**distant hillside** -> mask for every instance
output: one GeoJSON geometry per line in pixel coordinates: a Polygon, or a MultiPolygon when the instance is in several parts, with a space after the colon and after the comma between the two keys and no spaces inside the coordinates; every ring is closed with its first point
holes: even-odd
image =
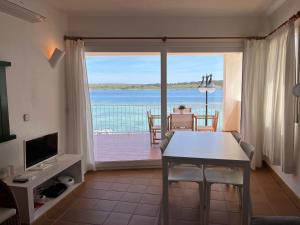
{"type": "MultiPolygon", "coordinates": [[[[143,89],[145,90],[160,89],[160,84],[156,83],[157,84],[113,84],[108,83],[104,84],[89,84],[90,89],[97,90],[97,89],[106,90],[138,90],[143,89]]],[[[168,88],[173,89],[193,89],[198,87],[199,83],[200,82],[184,82],[182,83],[172,83],[168,84],[168,88]]],[[[214,81],[214,84],[218,86],[218,88],[222,88],[223,84],[223,80],[218,80],[214,81]]]]}

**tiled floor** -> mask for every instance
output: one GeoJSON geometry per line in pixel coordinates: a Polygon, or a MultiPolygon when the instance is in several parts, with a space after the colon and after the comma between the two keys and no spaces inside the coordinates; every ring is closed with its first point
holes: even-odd
{"type": "MultiPolygon", "coordinates": [[[[161,170],[157,169],[147,170],[124,170],[89,173],[86,177],[86,183],[78,190],[52,210],[36,224],[43,225],[86,225],[90,224],[109,225],[155,225],[158,221],[161,196],[161,170]]],[[[296,208],[273,178],[268,169],[260,169],[252,173],[251,182],[251,190],[254,215],[296,215],[300,216],[300,210],[296,208]]],[[[173,183],[170,187],[171,225],[194,225],[199,224],[199,202],[197,185],[190,183],[173,183]]],[[[212,189],[210,224],[217,225],[236,225],[240,224],[240,212],[237,193],[235,189],[220,185],[215,185],[212,189]]]]}
{"type": "Polygon", "coordinates": [[[150,146],[149,133],[132,133],[130,134],[102,134],[94,135],[94,144],[95,160],[98,162],[104,162],[125,161],[148,160],[152,160],[161,159],[161,155],[158,144],[150,146]]]}

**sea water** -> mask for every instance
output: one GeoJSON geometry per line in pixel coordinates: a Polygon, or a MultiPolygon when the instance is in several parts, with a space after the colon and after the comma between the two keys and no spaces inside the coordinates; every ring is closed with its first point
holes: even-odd
{"type": "MultiPolygon", "coordinates": [[[[90,96],[92,108],[93,127],[95,133],[118,133],[141,132],[148,132],[147,111],[151,111],[151,114],[160,115],[160,90],[90,90],[90,96]]],[[[201,93],[196,89],[169,89],[167,93],[167,105],[168,113],[172,112],[173,107],[177,107],[180,105],[184,105],[187,107],[192,107],[192,113],[204,115],[205,113],[205,93],[201,93]]],[[[218,89],[213,93],[208,94],[208,114],[213,114],[216,110],[220,113],[218,126],[221,130],[223,122],[223,89],[218,89]]],[[[161,123],[158,119],[155,123],[161,123]]]]}

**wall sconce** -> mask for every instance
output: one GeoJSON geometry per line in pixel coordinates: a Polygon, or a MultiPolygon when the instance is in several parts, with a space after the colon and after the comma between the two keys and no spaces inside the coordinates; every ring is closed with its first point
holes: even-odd
{"type": "Polygon", "coordinates": [[[65,52],[64,51],[57,48],[56,47],[52,55],[49,60],[50,65],[53,67],[55,67],[60,60],[62,59],[65,54],[65,52]]]}

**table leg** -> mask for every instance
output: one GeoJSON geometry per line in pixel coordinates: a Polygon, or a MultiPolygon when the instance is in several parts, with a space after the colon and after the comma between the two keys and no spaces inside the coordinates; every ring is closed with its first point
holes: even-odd
{"type": "Polygon", "coordinates": [[[243,168],[243,189],[242,212],[242,224],[244,225],[248,225],[249,223],[249,213],[251,201],[250,200],[250,165],[251,164],[247,165],[243,168]]]}
{"type": "Polygon", "coordinates": [[[162,217],[163,215],[163,225],[168,225],[169,223],[169,218],[168,201],[168,162],[167,160],[163,158],[163,192],[162,204],[163,210],[162,217]]]}

